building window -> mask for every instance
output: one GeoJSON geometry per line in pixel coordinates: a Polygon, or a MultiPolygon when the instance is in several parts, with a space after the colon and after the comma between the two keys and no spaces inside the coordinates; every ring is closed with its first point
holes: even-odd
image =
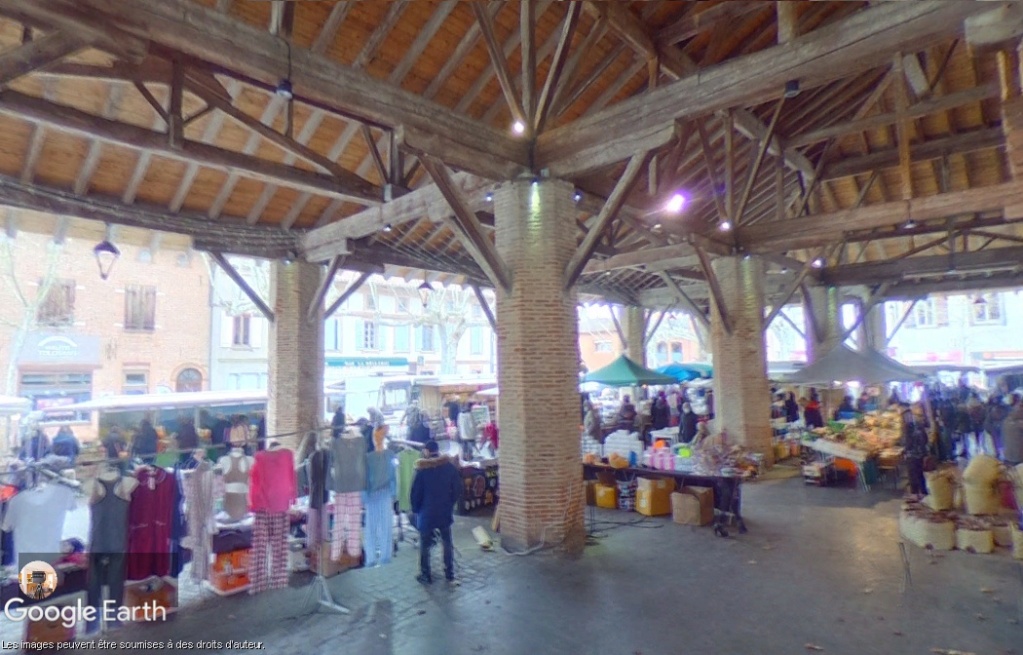
{"type": "Polygon", "coordinates": [[[971,324],[976,325],[986,325],[1001,324],[1003,321],[1003,313],[1001,299],[1001,294],[989,293],[969,296],[971,324]]]}
{"type": "Polygon", "coordinates": [[[407,298],[400,298],[400,297],[396,299],[396,312],[400,314],[409,312],[409,302],[407,298]]]}
{"type": "Polygon", "coordinates": [[[124,373],[124,379],[122,389],[123,394],[131,395],[148,394],[148,371],[131,371],[124,373]]]}
{"type": "Polygon", "coordinates": [[[202,390],[203,378],[202,373],[198,370],[194,368],[186,368],[179,373],[176,379],[175,388],[176,392],[194,392],[202,390]]]}
{"type": "Polygon", "coordinates": [[[668,344],[664,342],[659,342],[656,346],[656,360],[658,367],[666,364],[668,360],[668,344]]]}
{"type": "Polygon", "coordinates": [[[394,351],[400,353],[405,353],[409,352],[410,340],[409,338],[410,326],[406,324],[394,325],[394,351]]]}
{"type": "Polygon", "coordinates": [[[683,356],[683,344],[680,342],[673,342],[671,345],[671,362],[676,363],[682,363],[684,359],[683,356]]]}
{"type": "Polygon", "coordinates": [[[474,320],[480,320],[483,318],[483,314],[482,307],[477,303],[473,303],[471,306],[471,318],[474,320]]]}
{"type": "Polygon", "coordinates": [[[156,286],[143,285],[130,285],[125,288],[125,329],[136,331],[153,331],[155,327],[156,286]]]}
{"type": "Polygon", "coordinates": [[[324,347],[326,351],[340,351],[342,348],[342,342],[341,325],[339,319],[333,318],[325,321],[324,332],[324,347]]]}
{"type": "Polygon", "coordinates": [[[361,332],[359,342],[361,350],[378,350],[378,332],[376,324],[370,321],[363,321],[361,324],[361,332]]]}
{"type": "Polygon", "coordinates": [[[364,299],[364,309],[374,311],[377,309],[376,299],[372,291],[366,291],[364,299]]]}
{"type": "Polygon", "coordinates": [[[483,354],[483,339],[482,328],[475,326],[470,329],[470,351],[471,355],[478,356],[483,354]]]}
{"type": "Polygon", "coordinates": [[[19,395],[32,400],[32,408],[38,411],[49,410],[42,419],[46,422],[88,422],[91,418],[90,412],[55,412],[54,409],[90,400],[92,388],[92,373],[44,373],[22,372],[19,381],[19,395]]]}
{"type": "Polygon", "coordinates": [[[420,339],[420,345],[419,350],[423,352],[435,352],[435,346],[434,333],[435,327],[431,325],[425,325],[421,327],[419,335],[420,339]]]}
{"type": "Polygon", "coordinates": [[[916,303],[906,321],[907,327],[922,328],[937,327],[935,304],[933,298],[927,298],[916,303]]]}
{"type": "Polygon", "coordinates": [[[611,342],[604,340],[594,341],[594,348],[595,352],[602,353],[608,353],[612,352],[611,342]]]}
{"type": "MultiPolygon", "coordinates": [[[[40,325],[47,326],[68,326],[74,324],[74,311],[76,283],[72,280],[62,279],[53,281],[43,301],[38,307],[37,320],[40,325]]],[[[42,279],[39,284],[43,286],[42,279]]]]}
{"type": "Polygon", "coordinates": [[[232,345],[236,347],[247,347],[251,346],[251,316],[247,314],[244,314],[233,317],[232,340],[232,345]]]}

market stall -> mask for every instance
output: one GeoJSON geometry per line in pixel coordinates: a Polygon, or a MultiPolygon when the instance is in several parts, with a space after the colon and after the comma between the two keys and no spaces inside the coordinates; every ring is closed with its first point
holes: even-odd
{"type": "Polygon", "coordinates": [[[841,422],[830,422],[826,427],[803,432],[802,447],[817,456],[803,464],[804,479],[809,483],[826,484],[829,478],[833,478],[836,461],[851,462],[860,485],[867,491],[882,470],[891,470],[897,476],[902,457],[901,436],[902,420],[898,412],[887,411],[867,414],[856,420],[841,422]]]}

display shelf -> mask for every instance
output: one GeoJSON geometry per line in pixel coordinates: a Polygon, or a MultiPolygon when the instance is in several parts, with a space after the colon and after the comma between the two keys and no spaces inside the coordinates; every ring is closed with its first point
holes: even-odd
{"type": "Polygon", "coordinates": [[[209,590],[216,595],[222,597],[227,597],[239,594],[248,591],[252,584],[247,584],[237,588],[227,591],[216,588],[210,581],[204,581],[203,583],[206,587],[209,590]]]}

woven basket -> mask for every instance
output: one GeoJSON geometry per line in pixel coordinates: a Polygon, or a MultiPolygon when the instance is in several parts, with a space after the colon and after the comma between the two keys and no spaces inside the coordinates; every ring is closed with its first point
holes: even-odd
{"type": "Polygon", "coordinates": [[[927,506],[936,511],[949,510],[953,508],[954,494],[954,487],[947,474],[943,472],[929,472],[925,474],[926,484],[929,494],[923,501],[927,506]]]}
{"type": "Polygon", "coordinates": [[[991,530],[978,530],[961,528],[956,531],[956,545],[957,549],[974,553],[987,554],[993,552],[994,548],[994,538],[991,530]]]}
{"type": "Polygon", "coordinates": [[[937,550],[953,550],[956,545],[955,525],[951,520],[935,519],[929,519],[910,512],[904,511],[900,517],[900,532],[904,538],[919,547],[937,550]]]}
{"type": "Polygon", "coordinates": [[[1012,528],[1008,523],[1004,525],[994,525],[991,529],[996,547],[1013,547],[1013,541],[1012,528]]]}
{"type": "Polygon", "coordinates": [[[1013,557],[1019,560],[1023,560],[1023,531],[1018,526],[1014,525],[1012,527],[1013,553],[1013,557]]]}
{"type": "Polygon", "coordinates": [[[994,487],[990,484],[979,485],[968,483],[964,483],[963,490],[967,514],[978,515],[995,514],[999,512],[1001,505],[999,497],[994,487]]]}

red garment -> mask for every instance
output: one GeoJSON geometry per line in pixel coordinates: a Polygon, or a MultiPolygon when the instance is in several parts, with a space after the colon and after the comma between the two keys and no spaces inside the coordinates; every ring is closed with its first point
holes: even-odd
{"type": "Polygon", "coordinates": [[[253,512],[282,513],[287,512],[292,504],[297,498],[297,484],[292,451],[285,449],[257,452],[249,480],[249,509],[253,512]]]}
{"type": "Polygon", "coordinates": [[[177,482],[173,475],[164,470],[146,467],[140,470],[136,476],[139,482],[132,494],[129,510],[128,556],[126,566],[126,580],[141,580],[154,575],[159,576],[171,575],[172,528],[176,507],[180,497],[177,482]]]}

